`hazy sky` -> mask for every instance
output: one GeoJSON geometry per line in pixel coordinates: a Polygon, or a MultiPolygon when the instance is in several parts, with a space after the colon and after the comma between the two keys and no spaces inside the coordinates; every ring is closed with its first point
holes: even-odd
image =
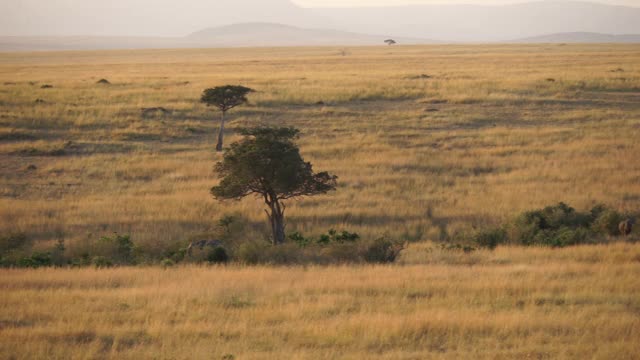
{"type": "MultiPolygon", "coordinates": [[[[386,6],[410,4],[455,4],[459,3],[466,4],[491,5],[502,4],[520,3],[541,0],[292,0],[292,2],[305,7],[341,7],[364,6],[386,6]]],[[[613,5],[640,6],[640,0],[586,0],[588,1],[613,5]]]]}
{"type": "MultiPolygon", "coordinates": [[[[333,23],[328,19],[302,7],[325,7],[402,5],[422,3],[427,4],[465,4],[486,5],[531,2],[526,0],[326,0],[72,0],[0,0],[0,36],[82,35],[127,36],[181,36],[208,27],[253,21],[280,23],[304,27],[338,28],[340,24],[333,23]]],[[[630,5],[640,7],[640,0],[590,0],[597,3],[630,5]]],[[[353,23],[363,17],[357,14],[349,20],[353,23]]],[[[405,18],[395,20],[399,24],[406,23],[405,18]]]]}

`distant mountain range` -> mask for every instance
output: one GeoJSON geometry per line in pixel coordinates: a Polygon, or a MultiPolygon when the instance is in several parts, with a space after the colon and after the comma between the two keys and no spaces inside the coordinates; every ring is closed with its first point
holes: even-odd
{"type": "MultiPolygon", "coordinates": [[[[0,51],[78,50],[137,49],[168,48],[251,47],[310,46],[348,46],[385,45],[384,41],[390,37],[383,35],[368,35],[335,30],[315,29],[307,29],[285,25],[265,23],[245,23],[205,29],[180,38],[156,37],[83,37],[79,36],[65,37],[0,37],[0,51]]],[[[424,39],[400,38],[393,39],[402,44],[423,44],[436,43],[436,41],[424,39]]]]}
{"type": "MultiPolygon", "coordinates": [[[[443,43],[435,40],[412,38],[400,38],[381,35],[368,35],[334,30],[306,29],[278,24],[258,23],[247,23],[205,29],[181,38],[137,37],[0,37],[0,51],[35,51],[80,50],[139,49],[184,48],[262,47],[309,46],[361,46],[374,45],[387,46],[383,41],[391,37],[400,45],[431,44],[443,43]]],[[[577,32],[575,33],[559,33],[511,40],[506,43],[640,43],[640,35],[617,35],[577,32]]]]}
{"type": "MultiPolygon", "coordinates": [[[[321,29],[309,29],[279,24],[265,23],[246,23],[205,29],[188,35],[185,40],[192,43],[209,44],[215,44],[215,46],[315,46],[338,45],[384,45],[384,40],[389,39],[391,35],[370,35],[344,31],[321,29]]],[[[437,43],[433,40],[402,37],[393,40],[406,44],[414,44],[437,43]]]]}
{"type": "Polygon", "coordinates": [[[533,37],[545,34],[584,32],[607,34],[640,34],[640,7],[614,6],[578,1],[541,1],[498,6],[447,4],[337,9],[314,9],[313,13],[331,20],[332,28],[363,33],[382,33],[421,38],[427,38],[450,42],[491,42],[533,37]]]}
{"type": "Polygon", "coordinates": [[[102,13],[91,16],[82,16],[85,12],[97,10],[88,5],[70,9],[59,6],[47,7],[46,11],[38,5],[41,0],[20,0],[20,6],[15,2],[0,3],[0,34],[13,32],[28,33],[35,31],[29,24],[38,24],[37,31],[48,36],[0,36],[0,51],[114,49],[272,46],[381,45],[386,38],[393,38],[400,44],[446,43],[537,42],[593,43],[597,42],[638,43],[640,31],[640,7],[614,6],[578,1],[546,1],[497,6],[459,5],[420,5],[381,7],[335,8],[303,8],[295,5],[288,0],[218,0],[202,3],[198,11],[191,11],[188,5],[195,0],[182,0],[185,10],[176,13],[160,6],[154,9],[153,16],[135,12],[145,10],[132,5],[136,0],[113,0],[100,4],[102,13]],[[194,24],[202,24],[200,28],[207,28],[182,37],[133,37],[128,35],[138,28],[140,33],[174,33],[186,27],[193,29],[194,24]],[[94,28],[125,36],[52,36],[94,28]],[[32,12],[29,22],[22,21],[20,10],[32,12]]]}
{"type": "Polygon", "coordinates": [[[616,35],[596,33],[582,32],[571,32],[569,33],[560,33],[544,35],[526,38],[518,39],[511,41],[517,43],[640,43],[640,34],[636,34],[616,35]]]}

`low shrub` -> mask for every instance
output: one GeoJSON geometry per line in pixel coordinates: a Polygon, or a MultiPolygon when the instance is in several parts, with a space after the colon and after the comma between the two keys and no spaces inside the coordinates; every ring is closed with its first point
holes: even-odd
{"type": "Polygon", "coordinates": [[[17,265],[20,267],[27,267],[32,268],[45,267],[52,266],[51,254],[48,252],[37,252],[28,257],[25,257],[19,260],[17,265]]]}
{"type": "Polygon", "coordinates": [[[377,239],[373,241],[360,241],[360,235],[346,231],[339,232],[331,230],[316,240],[306,237],[298,232],[288,235],[289,243],[273,246],[266,242],[258,242],[252,241],[241,244],[234,253],[234,260],[247,264],[261,264],[282,265],[305,264],[321,264],[326,265],[330,264],[369,263],[389,263],[395,261],[401,251],[404,247],[403,243],[385,238],[377,239]]]}
{"type": "Polygon", "coordinates": [[[472,236],[472,242],[478,246],[491,249],[495,249],[499,245],[504,244],[508,241],[507,233],[504,229],[500,228],[493,228],[489,229],[481,230],[472,236]]]}
{"type": "Polygon", "coordinates": [[[313,239],[304,237],[300,232],[295,232],[293,233],[288,235],[288,239],[299,246],[304,248],[313,242],[313,239]]]}
{"type": "Polygon", "coordinates": [[[215,247],[209,251],[206,258],[209,263],[216,264],[226,263],[229,259],[229,257],[227,254],[226,250],[222,247],[215,247]]]}
{"type": "Polygon", "coordinates": [[[183,261],[187,254],[187,246],[184,246],[184,243],[178,242],[174,242],[176,243],[167,244],[165,248],[162,251],[160,257],[164,260],[170,260],[174,263],[178,263],[183,261]]]}
{"type": "Polygon", "coordinates": [[[165,268],[174,266],[175,264],[175,262],[171,259],[165,258],[167,259],[163,259],[160,264],[161,264],[161,266],[165,267],[165,268]]]}
{"type": "Polygon", "coordinates": [[[82,267],[89,266],[92,264],[92,260],[91,256],[87,253],[82,253],[80,256],[75,258],[71,260],[71,266],[74,267],[82,267]]]}
{"type": "Polygon", "coordinates": [[[289,235],[288,238],[290,240],[302,247],[305,247],[312,243],[316,243],[322,245],[327,245],[333,243],[353,243],[359,240],[360,236],[356,233],[352,233],[348,231],[344,230],[341,232],[336,231],[335,229],[330,229],[326,234],[322,234],[317,240],[310,238],[304,237],[300,232],[295,232],[289,235]]]}
{"type": "Polygon", "coordinates": [[[97,256],[106,258],[114,264],[125,265],[130,265],[135,264],[134,257],[134,245],[129,235],[121,235],[116,233],[111,237],[101,237],[96,245],[95,254],[97,256]]]}
{"type": "Polygon", "coordinates": [[[373,241],[365,247],[363,254],[364,260],[369,263],[391,263],[395,261],[400,253],[404,248],[404,244],[382,237],[373,241]]]}
{"type": "Polygon", "coordinates": [[[548,206],[542,209],[524,212],[518,216],[512,221],[499,228],[487,229],[478,232],[470,237],[471,241],[479,246],[492,249],[502,244],[509,244],[529,246],[543,246],[562,247],[574,245],[595,243],[603,240],[602,235],[611,236],[618,235],[618,225],[624,217],[619,213],[602,205],[597,205],[587,212],[579,212],[563,202],[553,206],[548,206]]]}
{"type": "Polygon", "coordinates": [[[66,250],[64,242],[64,239],[60,238],[56,243],[53,248],[51,252],[51,260],[53,265],[56,266],[62,266],[68,264],[68,261],[65,255],[65,250],[66,250]]]}
{"type": "Polygon", "coordinates": [[[97,268],[108,268],[113,266],[114,265],[112,261],[106,257],[102,256],[96,256],[91,259],[91,264],[97,268]]]}
{"type": "Polygon", "coordinates": [[[342,231],[341,233],[337,233],[335,230],[331,229],[329,232],[332,241],[339,243],[351,242],[352,243],[360,239],[360,236],[356,233],[351,233],[347,231],[342,231]]]}
{"type": "Polygon", "coordinates": [[[477,250],[477,249],[469,245],[465,245],[458,243],[442,243],[444,244],[440,244],[440,250],[450,252],[458,252],[471,253],[477,250]]]}
{"type": "Polygon", "coordinates": [[[33,268],[51,266],[59,266],[66,265],[68,262],[65,256],[65,248],[63,239],[59,239],[50,250],[43,250],[34,251],[32,243],[24,233],[12,233],[0,237],[0,266],[5,267],[29,267],[33,268]]]}
{"type": "Polygon", "coordinates": [[[608,209],[603,209],[602,211],[598,211],[594,213],[595,217],[592,226],[591,224],[591,229],[596,232],[600,234],[614,236],[619,235],[619,231],[618,227],[620,223],[624,218],[621,214],[614,210],[608,209]]]}

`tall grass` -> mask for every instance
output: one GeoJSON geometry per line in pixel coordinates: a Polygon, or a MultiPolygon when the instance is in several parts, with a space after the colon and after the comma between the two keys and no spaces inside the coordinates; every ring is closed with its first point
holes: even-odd
{"type": "MultiPolygon", "coordinates": [[[[637,212],[640,199],[640,97],[640,48],[635,45],[507,45],[503,46],[436,46],[351,48],[348,57],[331,48],[119,51],[0,54],[0,233],[22,232],[44,249],[62,237],[69,252],[78,255],[91,241],[114,232],[131,234],[133,241],[151,252],[213,230],[223,214],[239,215],[259,239],[264,218],[259,198],[233,203],[216,203],[207,192],[217,181],[211,165],[221,157],[213,151],[218,115],[197,102],[202,89],[216,85],[241,84],[257,89],[249,106],[232,111],[230,128],[260,123],[296,126],[302,130],[301,151],[316,168],[340,175],[338,192],[289,204],[288,230],[316,236],[329,228],[348,229],[370,238],[385,233],[408,240],[436,240],[449,233],[498,223],[522,211],[564,201],[583,211],[600,202],[623,212],[637,212]],[[170,116],[142,118],[141,107],[163,106],[174,111],[170,116]],[[95,84],[106,77],[113,85],[95,84]]],[[[640,249],[629,243],[555,249],[499,247],[496,251],[479,250],[468,254],[426,242],[411,245],[394,266],[270,267],[214,267],[0,270],[0,359],[154,358],[189,359],[356,358],[405,359],[442,358],[561,358],[630,359],[640,353],[640,282],[640,249]]]]}
{"type": "Polygon", "coordinates": [[[219,359],[232,356],[237,359],[297,358],[305,359],[348,358],[406,359],[425,358],[551,358],[632,359],[640,350],[640,296],[640,248],[629,244],[602,245],[564,249],[532,248],[499,248],[495,252],[481,251],[472,254],[444,251],[430,244],[412,245],[402,257],[403,266],[285,267],[183,267],[166,270],[155,268],[0,270],[0,357],[19,359],[45,358],[52,359],[99,358],[138,359],[142,358],[219,359]]]}
{"type": "MultiPolygon", "coordinates": [[[[235,203],[217,203],[207,193],[217,181],[211,167],[220,156],[212,151],[219,115],[197,102],[203,88],[226,84],[242,84],[259,90],[251,96],[251,105],[231,112],[230,133],[234,127],[257,124],[292,125],[302,129],[301,151],[316,167],[339,175],[340,189],[331,195],[289,203],[289,229],[315,235],[331,227],[345,228],[371,238],[386,232],[414,240],[437,240],[441,235],[489,223],[497,223],[522,211],[564,201],[582,210],[603,202],[623,212],[637,212],[640,199],[639,126],[640,48],[634,45],[508,45],[502,46],[413,46],[393,48],[353,48],[347,57],[332,48],[123,51],[0,54],[0,219],[0,232],[23,231],[36,240],[53,241],[62,230],[70,247],[85,239],[123,231],[149,248],[180,241],[210,229],[214,220],[227,213],[240,214],[256,225],[265,222],[259,198],[235,203]],[[173,111],[171,116],[142,118],[141,107],[163,106],[173,111]],[[106,77],[112,85],[95,84],[106,77]],[[54,85],[52,89],[40,89],[43,84],[54,85]]],[[[228,143],[238,138],[229,133],[228,143]]]]}

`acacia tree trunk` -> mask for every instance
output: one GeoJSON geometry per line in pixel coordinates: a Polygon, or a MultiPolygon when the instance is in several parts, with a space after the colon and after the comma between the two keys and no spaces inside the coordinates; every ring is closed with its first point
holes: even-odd
{"type": "Polygon", "coordinates": [[[267,203],[271,211],[267,213],[271,227],[273,240],[273,245],[277,245],[285,243],[285,229],[284,214],[285,208],[284,204],[280,204],[278,200],[274,200],[267,203]]]}
{"type": "Polygon", "coordinates": [[[219,131],[217,143],[216,147],[216,151],[220,152],[223,148],[224,124],[225,126],[225,116],[226,112],[222,111],[221,119],[221,123],[219,131]]]}

